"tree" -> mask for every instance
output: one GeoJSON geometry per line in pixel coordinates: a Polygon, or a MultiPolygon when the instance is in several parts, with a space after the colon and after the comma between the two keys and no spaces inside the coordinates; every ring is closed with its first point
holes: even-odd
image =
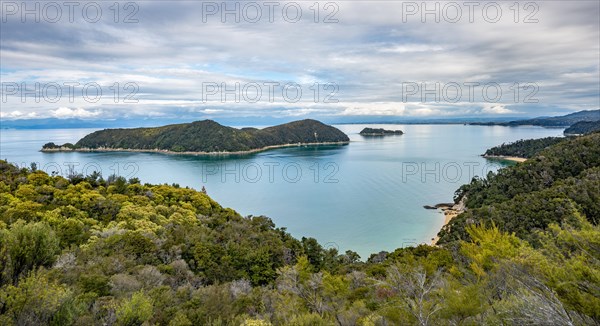
{"type": "Polygon", "coordinates": [[[277,286],[279,291],[297,296],[301,299],[310,312],[314,312],[322,316],[326,310],[322,294],[323,278],[323,273],[312,273],[312,268],[308,259],[306,256],[300,256],[295,266],[286,266],[278,271],[279,276],[277,280],[277,286]]]}
{"type": "Polygon", "coordinates": [[[400,304],[399,308],[408,312],[414,319],[418,325],[425,326],[434,324],[433,321],[443,307],[442,304],[441,290],[444,284],[441,271],[437,271],[430,275],[421,267],[417,266],[415,267],[411,266],[393,265],[388,270],[386,281],[387,286],[391,289],[400,304]]]}
{"type": "Polygon", "coordinates": [[[45,222],[39,222],[26,224],[25,222],[20,220],[12,224],[9,230],[0,230],[0,261],[5,262],[2,266],[2,284],[10,282],[17,284],[18,278],[39,267],[49,267],[54,262],[59,251],[59,241],[54,231],[45,222]]]}
{"type": "Polygon", "coordinates": [[[28,276],[21,279],[17,285],[10,285],[4,288],[0,292],[0,324],[33,325],[37,325],[48,324],[51,320],[59,311],[61,307],[71,296],[71,291],[65,287],[49,280],[45,272],[31,272],[28,276]]]}
{"type": "Polygon", "coordinates": [[[358,263],[360,260],[360,255],[357,253],[351,250],[347,250],[344,256],[347,262],[348,263],[352,264],[354,263],[358,263]]]}
{"type": "Polygon", "coordinates": [[[142,292],[136,292],[131,297],[131,298],[122,303],[117,310],[117,324],[125,326],[132,326],[141,325],[152,317],[153,313],[153,305],[151,299],[142,292]]]}
{"type": "Polygon", "coordinates": [[[308,238],[302,237],[301,241],[302,243],[303,251],[307,258],[310,263],[317,271],[320,270],[323,264],[324,255],[324,251],[322,246],[318,243],[316,239],[312,238],[308,238]]]}
{"type": "Polygon", "coordinates": [[[464,284],[456,280],[449,280],[446,284],[442,291],[442,296],[444,299],[444,306],[440,313],[440,317],[451,322],[454,325],[463,325],[467,320],[472,319],[484,312],[488,307],[485,303],[486,298],[482,284],[476,283],[470,283],[464,284]]]}

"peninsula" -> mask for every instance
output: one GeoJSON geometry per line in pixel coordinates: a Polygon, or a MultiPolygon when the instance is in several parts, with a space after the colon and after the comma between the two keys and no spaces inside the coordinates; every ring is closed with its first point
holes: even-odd
{"type": "Polygon", "coordinates": [[[564,130],[564,136],[578,136],[587,134],[595,132],[600,130],[600,120],[596,121],[582,121],[574,124],[564,130]]]}
{"type": "Polygon", "coordinates": [[[311,119],[292,122],[262,129],[252,128],[244,128],[240,129],[224,126],[212,120],[205,120],[188,123],[168,125],[159,127],[123,129],[106,129],[94,132],[84,137],[75,144],[68,143],[61,145],[50,143],[44,144],[42,152],[67,151],[121,151],[154,152],[176,154],[243,154],[261,151],[273,148],[303,145],[332,144],[342,144],[350,142],[348,136],[336,128],[311,119]]]}
{"type": "Polygon", "coordinates": [[[493,158],[510,160],[520,162],[524,161],[527,159],[531,158],[547,148],[567,140],[569,138],[561,137],[546,137],[546,138],[522,140],[506,144],[506,143],[488,149],[482,156],[485,158],[493,158]]]}

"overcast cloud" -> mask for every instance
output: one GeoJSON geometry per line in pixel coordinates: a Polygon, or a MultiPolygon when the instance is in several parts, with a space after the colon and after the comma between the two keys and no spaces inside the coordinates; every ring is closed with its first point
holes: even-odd
{"type": "MultiPolygon", "coordinates": [[[[151,117],[202,119],[206,118],[243,117],[311,118],[344,116],[453,117],[476,117],[557,115],[599,107],[600,71],[600,6],[598,1],[550,1],[520,2],[518,13],[513,1],[496,2],[503,12],[496,18],[497,6],[482,1],[471,10],[464,2],[427,2],[428,9],[440,8],[438,24],[433,14],[421,18],[422,2],[378,1],[319,2],[319,17],[316,23],[314,2],[269,2],[276,5],[270,18],[268,2],[256,2],[244,12],[243,7],[249,2],[240,2],[240,23],[230,14],[223,23],[220,9],[213,15],[207,15],[219,2],[179,1],[145,1],[121,2],[117,13],[111,2],[98,2],[103,13],[94,24],[94,8],[88,6],[87,17],[81,13],[86,1],[75,7],[71,18],[64,2],[52,2],[62,9],[62,17],[55,22],[55,8],[39,1],[39,12],[22,17],[24,9],[35,9],[33,0],[23,9],[21,2],[2,1],[0,72],[2,83],[2,119],[44,118],[48,117],[93,119],[151,117]],[[222,90],[213,87],[223,83],[232,90],[240,82],[237,102],[233,93],[221,100],[222,90]],[[102,86],[102,96],[94,103],[95,88],[88,88],[88,98],[81,95],[84,84],[102,86]],[[282,88],[287,82],[301,85],[302,96],[292,87],[283,97],[282,88]],[[45,96],[23,91],[23,86],[33,90],[38,82],[45,96]],[[296,3],[302,8],[302,17],[294,23],[296,3]],[[263,17],[252,23],[256,7],[261,8],[263,17]],[[260,86],[262,97],[256,103],[256,85],[260,86]],[[62,97],[56,98],[56,84],[61,87],[62,97]],[[421,91],[423,85],[439,95],[421,91]],[[455,8],[462,10],[462,16],[456,16],[455,8]],[[496,99],[498,85],[503,95],[496,99]],[[120,90],[115,104],[115,87],[120,90]],[[68,94],[72,82],[73,97],[68,94]],[[287,17],[281,10],[287,8],[287,17]],[[315,87],[319,83],[318,97],[315,87]]],[[[228,9],[235,8],[235,2],[227,2],[228,9]]]]}

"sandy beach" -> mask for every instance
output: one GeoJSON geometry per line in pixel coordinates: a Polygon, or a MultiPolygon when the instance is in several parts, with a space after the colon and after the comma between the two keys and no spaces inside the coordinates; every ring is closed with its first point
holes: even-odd
{"type": "MultiPolygon", "coordinates": [[[[442,211],[444,215],[444,222],[442,228],[449,223],[452,219],[466,210],[465,206],[465,202],[466,198],[462,198],[458,203],[453,205],[445,204],[439,204],[435,206],[442,211]]],[[[439,238],[436,234],[436,237],[431,239],[431,245],[435,247],[439,238]]]]}
{"type": "Polygon", "coordinates": [[[487,155],[483,155],[484,158],[495,159],[505,160],[517,162],[522,163],[520,162],[524,162],[528,159],[526,158],[517,157],[509,156],[505,156],[487,155]]]}
{"type": "Polygon", "coordinates": [[[307,146],[328,145],[344,145],[350,142],[316,142],[314,143],[299,143],[275,145],[244,151],[233,151],[229,152],[225,151],[215,152],[201,152],[187,151],[177,152],[168,150],[156,149],[138,149],[116,148],[98,147],[100,148],[78,148],[74,149],[66,147],[52,148],[41,149],[40,152],[131,152],[152,153],[156,153],[174,155],[186,155],[209,156],[217,156],[221,155],[225,156],[230,155],[243,155],[261,152],[272,149],[291,147],[307,146]]]}

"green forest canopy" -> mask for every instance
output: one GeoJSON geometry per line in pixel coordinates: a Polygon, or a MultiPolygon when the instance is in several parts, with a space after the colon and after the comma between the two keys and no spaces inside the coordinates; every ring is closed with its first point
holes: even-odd
{"type": "Polygon", "coordinates": [[[484,156],[505,156],[510,157],[531,158],[543,150],[551,146],[567,140],[566,138],[560,137],[548,137],[544,138],[536,139],[520,140],[506,144],[506,143],[490,148],[485,152],[484,156]]]}
{"type": "Polygon", "coordinates": [[[69,144],[57,145],[53,143],[48,143],[43,146],[43,150],[70,149],[98,149],[102,148],[117,149],[148,150],[159,150],[175,152],[229,152],[246,151],[260,149],[270,146],[293,144],[320,143],[344,143],[349,141],[349,137],[336,128],[311,119],[305,119],[263,129],[249,128],[238,129],[221,125],[215,121],[207,120],[149,128],[109,129],[100,130],[87,135],[75,144],[69,144]]]}
{"type": "Polygon", "coordinates": [[[583,121],[576,123],[565,129],[564,134],[567,135],[582,135],[595,132],[600,130],[600,115],[598,121],[583,121]]]}

